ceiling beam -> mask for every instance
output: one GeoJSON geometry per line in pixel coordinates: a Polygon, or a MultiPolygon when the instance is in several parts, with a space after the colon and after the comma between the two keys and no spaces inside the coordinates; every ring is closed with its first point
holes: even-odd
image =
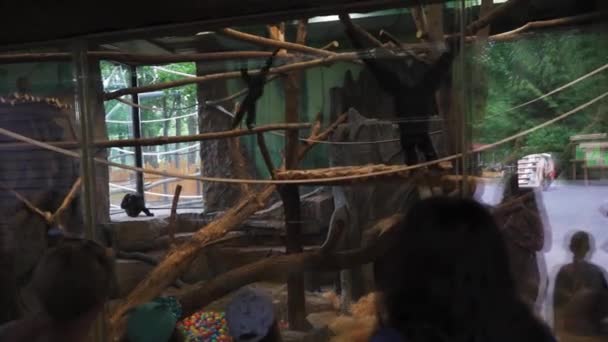
{"type": "MultiPolygon", "coordinates": [[[[30,46],[67,44],[69,38],[84,37],[93,40],[98,44],[127,39],[147,39],[161,36],[191,34],[204,30],[241,24],[262,24],[278,20],[286,20],[348,12],[363,12],[381,9],[410,6],[419,0],[206,0],[176,0],[160,5],[145,4],[113,0],[97,1],[65,0],[60,2],[31,0],[0,1],[0,13],[13,15],[4,15],[0,25],[0,49],[16,49],[30,46]]],[[[426,2],[442,2],[447,0],[426,0],[426,2]]]]}

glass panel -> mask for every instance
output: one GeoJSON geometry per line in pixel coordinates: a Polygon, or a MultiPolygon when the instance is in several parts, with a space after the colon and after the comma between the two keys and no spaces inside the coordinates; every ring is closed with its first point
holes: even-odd
{"type": "MultiPolygon", "coordinates": [[[[176,137],[198,134],[198,104],[195,84],[186,86],[149,93],[140,94],[141,113],[142,137],[176,137]]],[[[199,211],[203,208],[201,182],[149,174],[144,176],[145,182],[145,196],[147,204],[159,215],[168,215],[172,202],[172,198],[178,185],[182,187],[180,198],[179,207],[185,211],[189,208],[199,211]]],[[[143,160],[146,167],[162,171],[168,171],[190,175],[200,175],[200,144],[196,141],[183,143],[167,144],[160,146],[150,146],[143,149],[143,160]]],[[[196,76],[195,63],[177,63],[160,66],[145,66],[138,68],[138,84],[142,86],[163,82],[169,82],[185,78],[191,78],[196,76]]]]}
{"type": "Polygon", "coordinates": [[[61,233],[82,237],[87,234],[83,218],[84,211],[80,191],[81,173],[79,157],[80,131],[75,112],[75,88],[72,59],[69,51],[54,49],[5,52],[0,55],[0,251],[2,288],[0,292],[0,323],[37,313],[39,309],[31,289],[26,287],[39,260],[49,246],[56,244],[61,233]],[[30,144],[28,138],[63,149],[59,152],[52,151],[30,144]],[[18,57],[26,54],[43,57],[23,59],[18,57]]]}
{"type": "MultiPolygon", "coordinates": [[[[118,288],[112,299],[131,297],[128,303],[152,301],[155,296],[175,295],[182,305],[181,319],[203,310],[210,320],[220,317],[236,286],[216,282],[237,279],[240,286],[262,279],[256,286],[269,290],[277,307],[275,329],[307,330],[306,313],[329,318],[309,318],[316,327],[328,325],[344,340],[354,341],[353,333],[367,338],[376,332],[376,318],[412,340],[453,339],[484,330],[483,319],[494,320],[518,342],[528,333],[510,325],[507,307],[519,303],[563,341],[604,341],[608,335],[608,288],[605,268],[608,264],[606,176],[608,165],[608,79],[605,6],[598,1],[584,6],[510,0],[464,0],[427,3],[406,1],[390,9],[390,1],[360,3],[361,12],[338,15],[342,10],[301,21],[277,18],[228,27],[182,26],[161,36],[131,34],[111,42],[89,41],[88,68],[74,74],[76,64],[65,48],[0,53],[0,266],[3,282],[0,291],[1,323],[35,311],[27,285],[43,251],[56,243],[58,230],[83,237],[87,225],[114,252],[118,288]],[[505,244],[509,265],[500,263],[500,244],[490,252],[479,240],[457,242],[440,236],[420,242],[387,240],[373,228],[394,213],[407,213],[425,197],[473,197],[492,213],[505,244]],[[367,265],[353,265],[341,254],[314,255],[313,265],[276,262],[279,271],[250,275],[273,254],[312,252],[333,246],[366,260],[367,265]],[[388,273],[387,284],[382,284],[382,266],[412,266],[417,273],[403,278],[401,268],[388,273]],[[94,167],[81,167],[85,140],[91,140],[94,167]],[[377,243],[388,244],[376,259],[358,255],[377,243]],[[387,306],[391,289],[404,291],[400,307],[387,306]],[[340,314],[355,327],[341,330],[330,324],[340,314]],[[505,280],[495,287],[471,284],[477,275],[481,284],[495,278],[505,280]],[[89,192],[70,192],[79,177],[89,192]],[[68,196],[65,214],[51,216],[68,196]],[[171,209],[179,185],[181,192],[174,217],[171,209]],[[84,113],[91,115],[88,129],[81,127],[84,113]],[[95,213],[93,228],[86,224],[87,213],[95,213]],[[11,132],[49,144],[42,147],[11,132]],[[386,298],[366,295],[384,289],[386,298]],[[283,184],[288,179],[301,179],[301,185],[283,184]],[[263,263],[245,270],[238,268],[253,262],[263,263]],[[422,262],[413,266],[407,263],[423,255],[422,262]],[[392,320],[390,309],[403,314],[392,320]],[[483,306],[493,306],[478,318],[483,306]],[[19,313],[18,299],[26,305],[19,313]],[[515,290],[508,288],[511,274],[515,290]]],[[[127,305],[117,304],[110,315],[116,323],[119,317],[137,317],[127,305]]],[[[205,323],[181,320],[173,334],[197,334],[196,330],[184,332],[184,325],[205,323]]],[[[437,212],[430,216],[444,220],[450,213],[437,212]]],[[[436,227],[420,225],[421,234],[436,227]]],[[[465,340],[487,339],[476,335],[465,340]]]]}
{"type": "Polygon", "coordinates": [[[471,87],[482,91],[472,91],[472,147],[481,149],[503,139],[514,138],[493,148],[471,155],[477,173],[484,179],[483,193],[479,197],[486,203],[500,207],[511,201],[519,201],[518,207],[498,218],[504,230],[519,290],[537,313],[553,326],[561,341],[600,341],[606,337],[603,297],[606,287],[605,268],[608,263],[605,204],[606,164],[604,147],[608,128],[605,99],[608,82],[605,57],[608,46],[604,43],[608,37],[606,26],[596,22],[580,26],[550,26],[546,30],[500,36],[477,48],[470,57],[471,87]]]}
{"type": "MultiPolygon", "coordinates": [[[[134,138],[133,130],[132,107],[125,103],[117,100],[113,100],[104,102],[105,118],[108,139],[115,140],[134,138]]],[[[109,187],[110,195],[110,214],[113,218],[117,215],[122,215],[124,212],[120,206],[123,198],[130,191],[135,191],[136,173],[128,170],[121,169],[114,167],[109,167],[110,177],[109,187]]],[[[100,65],[101,72],[104,91],[111,91],[126,87],[131,84],[131,74],[128,66],[121,64],[102,61],[100,65]]],[[[131,166],[135,166],[135,149],[132,147],[115,147],[110,149],[108,159],[110,161],[131,166]]]]}

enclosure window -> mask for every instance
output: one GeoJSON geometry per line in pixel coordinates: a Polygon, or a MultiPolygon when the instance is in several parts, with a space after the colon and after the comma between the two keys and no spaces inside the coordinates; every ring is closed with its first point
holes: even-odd
{"type": "MultiPolygon", "coordinates": [[[[168,137],[198,134],[198,106],[195,86],[186,86],[175,89],[144,93],[133,96],[128,96],[105,102],[107,132],[109,140],[168,137]]],[[[179,208],[183,210],[188,209],[202,209],[202,187],[200,182],[142,173],[110,167],[110,195],[112,219],[119,219],[124,216],[124,212],[120,207],[123,197],[130,192],[142,194],[148,207],[154,214],[163,215],[168,214],[174,192],[177,186],[181,185],[183,189],[180,197],[179,208]]],[[[108,158],[112,161],[132,166],[192,175],[200,175],[200,143],[195,142],[158,145],[127,147],[111,147],[108,158]]],[[[102,72],[104,91],[110,91],[130,86],[139,86],[181,78],[194,76],[194,63],[186,63],[158,66],[135,67],[106,62],[102,62],[102,72]]]]}

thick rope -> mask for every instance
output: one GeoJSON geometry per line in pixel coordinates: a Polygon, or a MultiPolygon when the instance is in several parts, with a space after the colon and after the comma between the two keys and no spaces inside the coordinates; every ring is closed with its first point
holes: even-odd
{"type": "MultiPolygon", "coordinates": [[[[184,115],[166,118],[158,119],[140,120],[140,123],[144,124],[147,123],[165,122],[189,117],[198,116],[198,112],[193,112],[195,113],[184,114],[184,115]]],[[[107,124],[108,123],[125,124],[131,124],[134,122],[131,120],[118,120],[106,119],[107,124]]]]}
{"type": "MultiPolygon", "coordinates": [[[[181,152],[193,149],[197,149],[200,145],[199,143],[197,143],[181,148],[172,150],[157,152],[142,152],[143,157],[144,156],[159,156],[168,155],[181,154],[178,152],[181,152]]],[[[114,157],[118,157],[126,155],[131,155],[135,154],[135,152],[120,148],[116,147],[112,147],[111,149],[116,151],[123,152],[123,154],[111,156],[114,157]]]]}
{"type": "MultiPolygon", "coordinates": [[[[551,96],[568,88],[599,73],[608,69],[608,63],[582,76],[555,89],[536,98],[506,110],[500,113],[490,114],[485,118],[500,116],[529,105],[551,96]]],[[[329,141],[321,141],[303,138],[299,138],[299,141],[331,145],[361,145],[382,144],[398,142],[401,139],[391,139],[368,141],[339,142],[329,141]]],[[[248,93],[246,88],[238,92],[225,98],[217,100],[204,102],[207,105],[218,105],[219,103],[228,101],[239,97],[248,93]]],[[[164,119],[146,120],[142,120],[141,123],[156,122],[160,122],[178,119],[198,115],[198,113],[193,113],[180,116],[164,119]]],[[[398,119],[391,122],[397,123],[419,121],[431,121],[432,119],[419,120],[403,119],[398,119]]],[[[117,100],[131,106],[144,107],[119,98],[117,100]]],[[[109,120],[105,120],[110,123],[121,123],[128,124],[132,123],[131,121],[109,120]]],[[[284,137],[284,134],[277,132],[270,132],[272,134],[284,137]]],[[[279,76],[273,75],[266,81],[269,82],[279,76]]],[[[222,112],[233,117],[235,116],[223,109],[222,112]]],[[[149,107],[147,109],[163,111],[160,109],[149,107]]]]}
{"type": "MultiPolygon", "coordinates": [[[[242,179],[186,175],[174,172],[170,172],[158,171],[153,169],[141,168],[112,162],[99,158],[93,158],[96,163],[139,172],[177,178],[212,182],[238,184],[308,184],[333,183],[337,182],[361,179],[371,177],[384,176],[422,168],[444,162],[462,158],[463,154],[460,153],[431,161],[410,166],[399,167],[391,170],[372,172],[364,174],[317,179],[293,180],[276,180],[242,179]]],[[[536,126],[491,144],[475,149],[468,151],[467,154],[485,151],[515,140],[569,117],[592,105],[608,96],[608,92],[605,93],[579,106],[574,109],[536,126]]],[[[16,140],[79,159],[81,158],[80,154],[54,146],[48,144],[16,133],[0,127],[0,134],[10,137],[16,140]]]]}
{"type": "MultiPolygon", "coordinates": [[[[162,197],[172,198],[175,196],[172,194],[167,194],[149,191],[144,191],[144,193],[148,195],[162,197]]],[[[109,183],[110,187],[113,187],[119,189],[133,192],[137,192],[137,190],[136,189],[120,185],[113,183],[109,183]]],[[[193,199],[202,199],[202,195],[181,195],[180,198],[193,199]]]]}
{"type": "Polygon", "coordinates": [[[507,113],[526,106],[541,100],[564,90],[580,82],[601,72],[608,69],[608,64],[606,64],[594,70],[589,73],[582,76],[547,93],[540,96],[534,99],[511,108],[501,113],[490,115],[495,116],[507,113]]]}

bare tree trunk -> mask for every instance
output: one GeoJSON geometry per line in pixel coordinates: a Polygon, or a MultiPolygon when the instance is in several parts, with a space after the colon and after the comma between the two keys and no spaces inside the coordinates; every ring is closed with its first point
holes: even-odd
{"type": "MultiPolygon", "coordinates": [[[[229,154],[223,152],[229,149],[229,139],[200,141],[200,164],[202,176],[233,177],[232,161],[229,154]]],[[[239,187],[235,185],[208,182],[203,184],[203,196],[206,210],[210,212],[226,210],[239,200],[239,187]]],[[[230,129],[231,118],[213,107],[199,106],[199,114],[198,121],[200,134],[230,129]]],[[[219,80],[210,83],[197,85],[197,103],[203,103],[207,100],[228,97],[227,80],[219,80]]],[[[197,65],[197,75],[209,74],[208,63],[199,63],[197,65]]],[[[211,50],[222,49],[221,44],[214,42],[210,42],[204,47],[211,50]]],[[[225,103],[226,108],[233,108],[233,102],[225,103]]]]}
{"type": "MultiPolygon", "coordinates": [[[[301,233],[301,205],[298,185],[287,185],[279,187],[279,193],[283,202],[286,229],[287,233],[286,244],[286,253],[291,254],[303,252],[301,233]]],[[[310,328],[310,324],[306,321],[305,290],[304,277],[302,273],[293,273],[288,276],[287,284],[288,294],[287,302],[289,327],[294,330],[306,330],[310,328]]],[[[285,80],[285,122],[298,122],[299,104],[299,98],[301,73],[289,73],[285,80]]],[[[285,163],[287,169],[298,168],[298,132],[286,132],[285,163]]],[[[273,40],[285,41],[285,27],[283,24],[269,27],[269,34],[273,40]]],[[[306,21],[299,21],[296,43],[303,45],[306,40],[306,21]]]]}

